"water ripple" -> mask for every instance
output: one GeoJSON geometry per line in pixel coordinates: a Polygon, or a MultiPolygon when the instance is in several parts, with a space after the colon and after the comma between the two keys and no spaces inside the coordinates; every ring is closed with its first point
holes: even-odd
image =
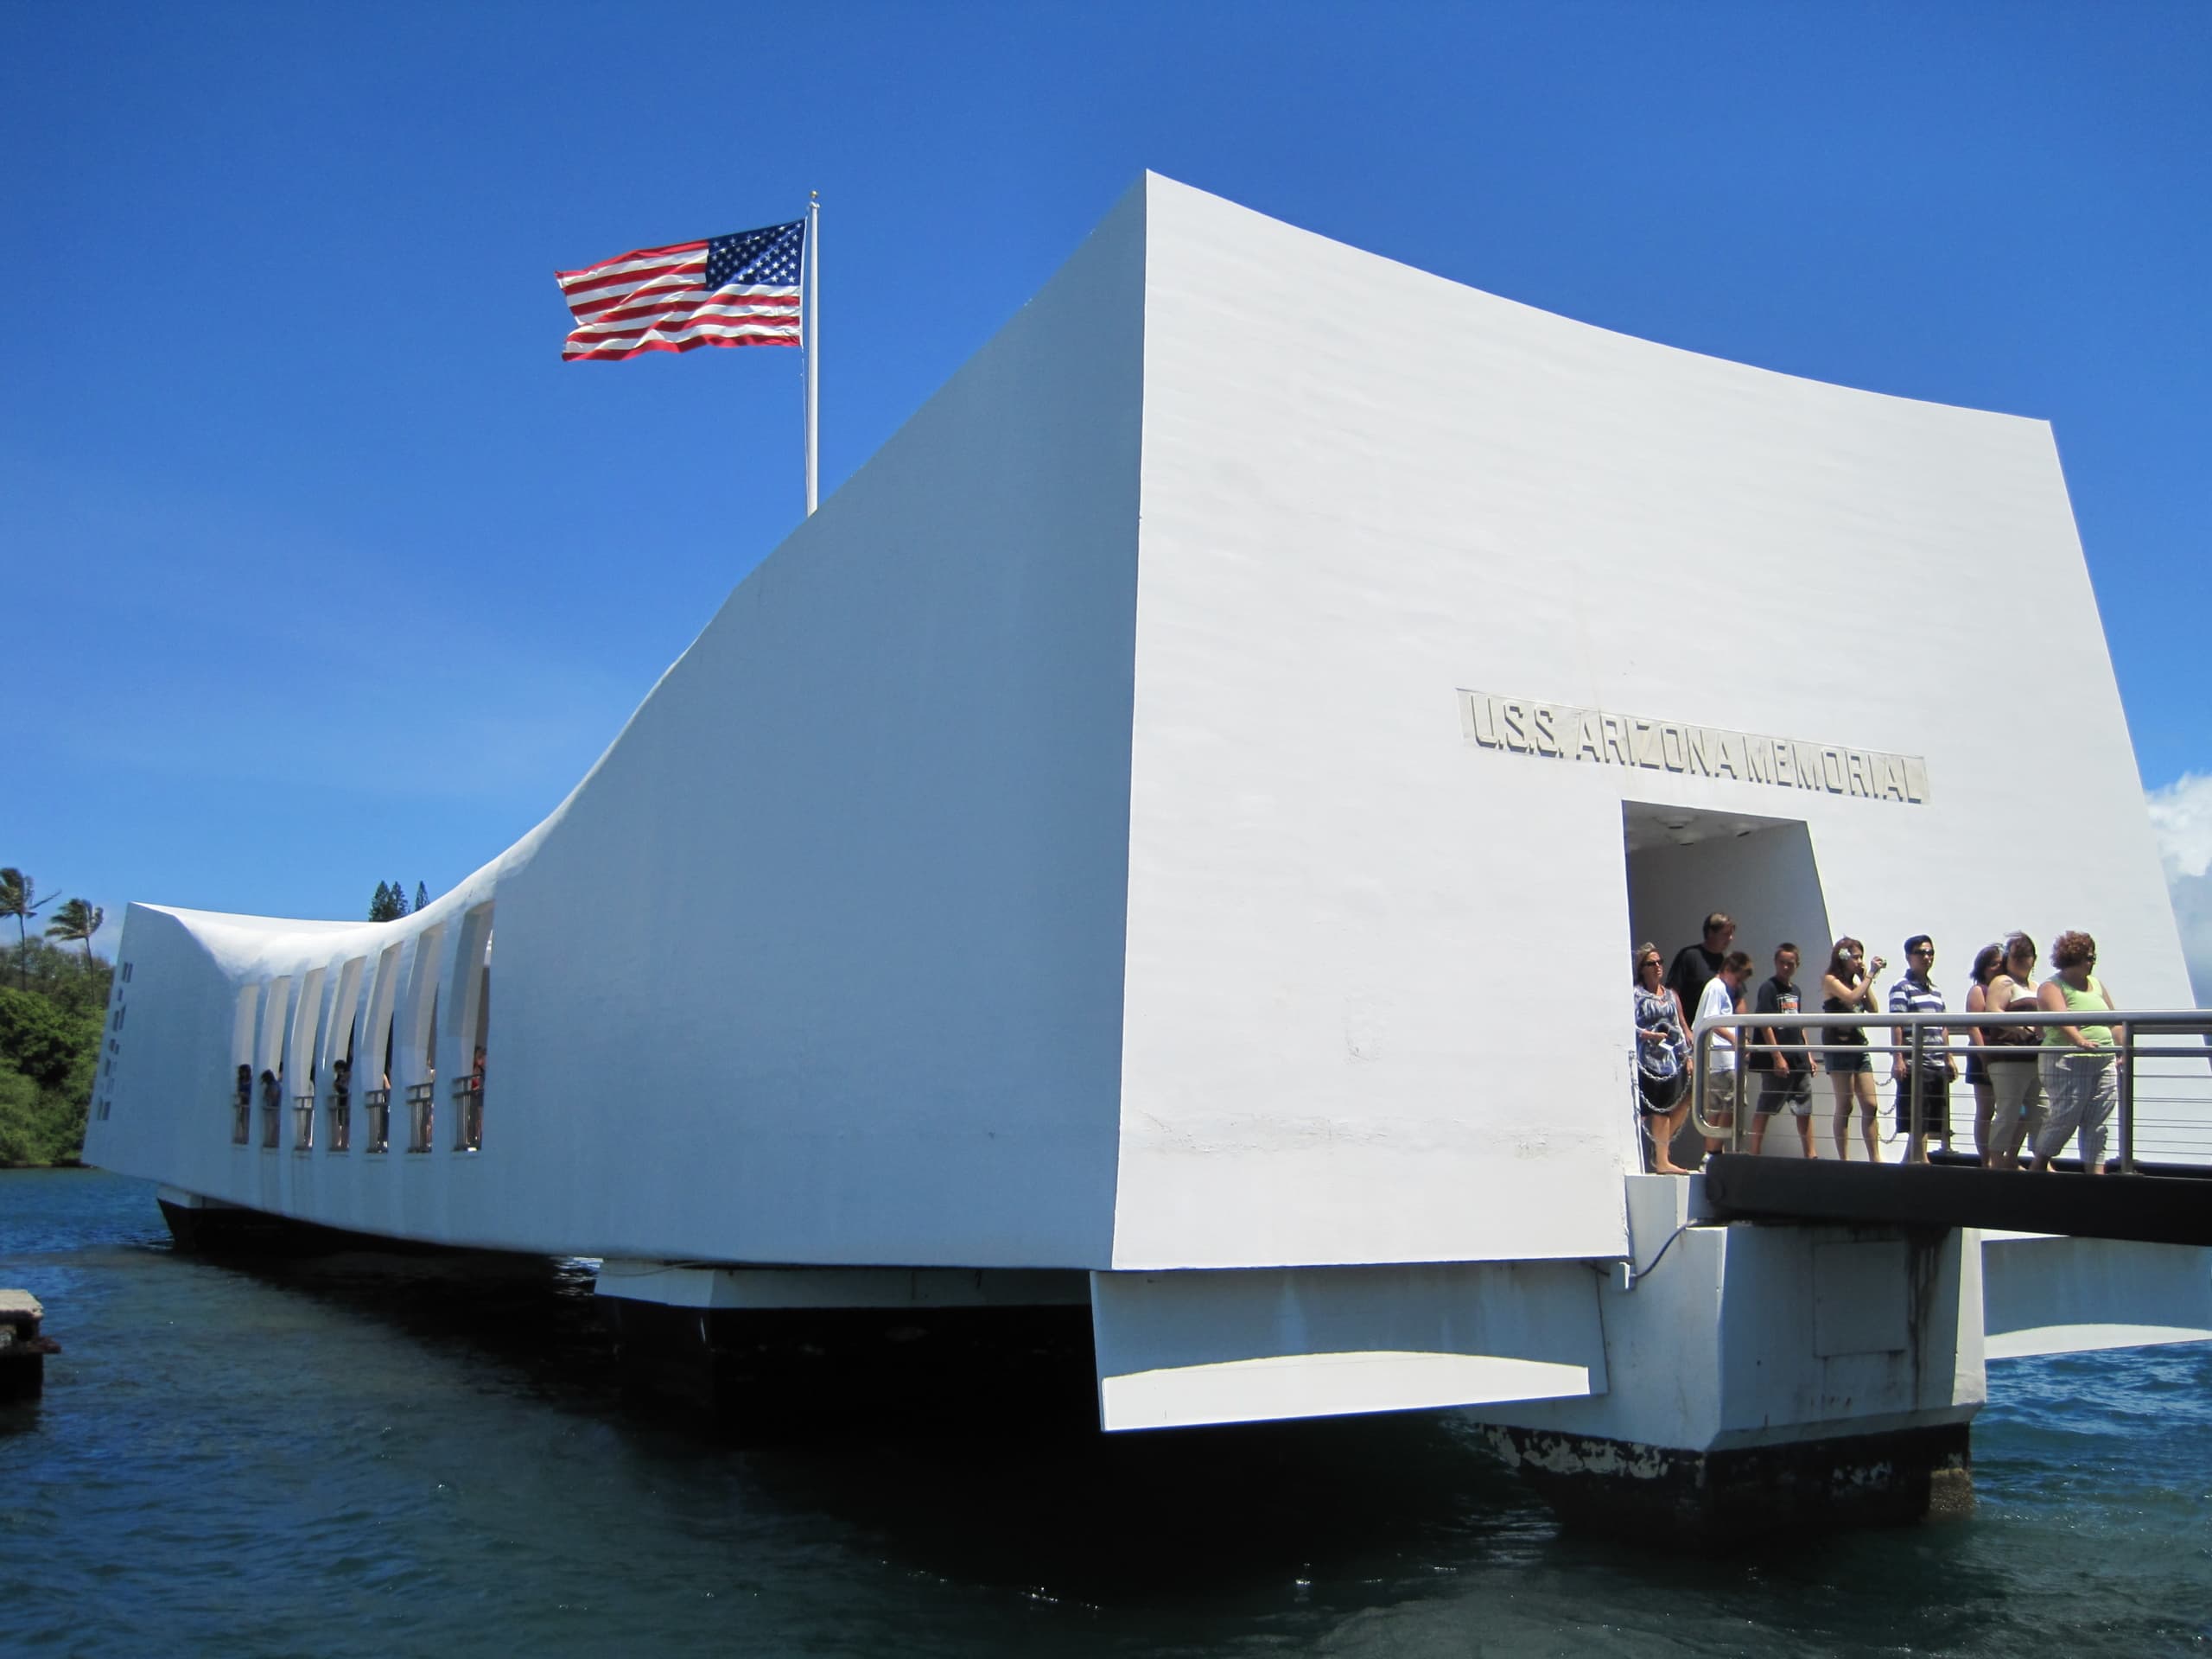
{"type": "Polygon", "coordinates": [[[782,1654],[1509,1655],[2204,1655],[2212,1651],[2212,1344],[2001,1363],[1975,1431],[1979,1511],[1960,1524],[1790,1541],[1733,1559],[1685,1560],[1567,1535],[1456,1420],[1420,1415],[1108,1439],[1076,1427],[902,1437],[868,1423],[808,1443],[730,1446],[624,1409],[584,1269],[572,1263],[484,1264],[359,1257],[246,1269],[173,1255],[145,1185],[88,1173],[0,1174],[0,1281],[34,1289],[67,1348],[39,1404],[0,1411],[0,1598],[17,1651],[137,1656],[155,1646],[238,1658],[434,1653],[442,1659],[690,1650],[782,1654]]]}

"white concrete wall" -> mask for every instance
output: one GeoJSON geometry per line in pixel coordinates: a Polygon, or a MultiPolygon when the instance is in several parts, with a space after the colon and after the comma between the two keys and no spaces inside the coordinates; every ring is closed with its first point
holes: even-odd
{"type": "Polygon", "coordinates": [[[1484,1421],[1694,1452],[1797,1441],[1969,1421],[1986,1398],[1980,1245],[1958,1231],[1911,1243],[1903,1229],[1687,1225],[1699,1198],[1691,1183],[1668,1177],[1635,1176],[1635,1277],[1609,1280],[1599,1294],[1611,1388],[1601,1395],[1481,1407],[1475,1413],[1484,1421]]]}
{"type": "Polygon", "coordinates": [[[2112,1240],[2084,1239],[1992,1230],[1980,1234],[1987,1354],[1997,1358],[2212,1339],[2212,1249],[2112,1240]]]}
{"type": "MultiPolygon", "coordinates": [[[[1935,933],[1955,1006],[1973,947],[2012,926],[2091,928],[2115,986],[2139,1006],[2186,1004],[2183,962],[2053,442],[2043,423],[1885,397],[1694,355],[1544,314],[1349,249],[1157,178],[1150,180],[1143,531],[1139,590],[1123,1117],[1114,1258],[1117,1268],[1606,1255],[1622,1248],[1620,1173],[1637,1156],[1627,1103],[1624,799],[1803,818],[1834,923],[1896,957],[1907,933],[1935,933]],[[1931,798],[1916,806],[1483,749],[1462,735],[1457,688],[1926,759],[1931,798]],[[1993,703],[2011,664],[2017,714],[1993,703]]],[[[1696,908],[1747,909],[1758,875],[1713,880],[1696,908]]]]}
{"type": "MultiPolygon", "coordinates": [[[[1908,931],[1936,933],[1955,1003],[1973,945],[2009,927],[2090,926],[2114,987],[2136,1006],[2186,1001],[2182,961],[2048,428],[1824,386],[1613,335],[1408,270],[1154,177],[1122,205],[1039,297],[734,594],[577,791],[539,829],[417,916],[391,925],[276,922],[132,907],[122,952],[137,961],[88,1156],[210,1197],[378,1233],[644,1259],[1161,1270],[1606,1257],[1627,1248],[1621,1174],[1637,1157],[1628,1093],[1625,958],[1631,935],[1622,802],[1802,820],[1830,921],[1889,953],[1908,931]],[[353,960],[365,1090],[395,1011],[394,1146],[407,1087],[439,1069],[437,1149],[379,1159],[232,1147],[227,1118],[239,986],[343,984],[353,960]],[[1929,802],[1908,805],[1484,749],[1462,731],[1466,688],[1926,758],[1929,802]],[[483,1153],[454,1151],[448,1083],[464,1066],[471,911],[493,903],[497,945],[483,1153]],[[1991,712],[1993,663],[2032,677],[2033,718],[1991,712]]],[[[1810,932],[1802,880],[1720,846],[1686,904],[1810,932]]],[[[350,1010],[308,1008],[318,1052],[350,1010]]]]}
{"type": "Polygon", "coordinates": [[[1121,1430],[1605,1394],[1608,1386],[1605,1331],[1599,1319],[1599,1275],[1582,1262],[1465,1263],[1092,1274],[1091,1300],[1103,1427],[1121,1430]]]}
{"type": "MultiPolygon", "coordinates": [[[[1144,217],[1134,194],[1030,305],[737,590],[569,800],[527,839],[419,915],[387,926],[265,923],[133,909],[124,952],[157,949],[129,989],[161,1001],[177,1042],[132,1077],[87,1148],[94,1160],[211,1197],[375,1232],[546,1250],[716,1260],[1100,1267],[1109,1255],[1117,1119],[1129,710],[1139,477],[1144,217]],[[229,1144],[233,986],[277,972],[327,983],[359,956],[365,1025],[353,1154],[262,1152],[229,1144]],[[485,903],[493,903],[496,971],[481,1154],[455,1153],[449,1083],[468,1065],[467,1012],[485,903]],[[392,1154],[366,1156],[359,1092],[373,1084],[387,1007],[395,1020],[392,1154]],[[434,1150],[405,1155],[405,1089],[438,1072],[434,1150]]],[[[311,1053],[319,1003],[299,1028],[299,1055],[311,1053]]]]}
{"type": "Polygon", "coordinates": [[[526,869],[500,884],[496,938],[497,1098],[563,1101],[519,1147],[501,1129],[518,1199],[615,1254],[854,1262],[1096,1266],[1109,1249],[1116,1115],[1145,240],[1141,200],[1131,198],[1031,304],[739,588],[635,716],[526,869]]]}

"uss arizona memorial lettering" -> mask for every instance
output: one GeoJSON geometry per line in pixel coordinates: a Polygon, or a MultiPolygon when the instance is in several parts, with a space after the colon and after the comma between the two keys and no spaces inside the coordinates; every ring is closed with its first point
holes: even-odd
{"type": "Polygon", "coordinates": [[[1821,745],[1702,726],[1650,720],[1560,704],[1500,697],[1463,689],[1459,691],[1464,735],[1478,747],[1564,760],[1646,768],[1692,776],[1717,777],[1764,785],[1916,804],[1926,803],[1930,791],[1923,758],[1821,745]]]}

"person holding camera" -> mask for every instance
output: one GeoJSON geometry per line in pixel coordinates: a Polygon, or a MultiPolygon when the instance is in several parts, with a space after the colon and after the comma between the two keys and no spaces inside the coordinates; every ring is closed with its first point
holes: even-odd
{"type": "MultiPolygon", "coordinates": [[[[1822,1041],[1835,1051],[1828,1055],[1828,1069],[1836,1104],[1834,1135],[1838,1160],[1848,1158],[1848,1133],[1853,1103],[1859,1109],[1862,1135],[1869,1161],[1881,1162],[1878,1130],[1878,1097],[1863,1026],[1825,1027],[1822,1041]]],[[[1869,970],[1861,942],[1847,935],[1835,942],[1828,968],[1822,976],[1823,1011],[1829,1014],[1870,1012],[1878,1007],[1874,1000],[1874,979],[1886,966],[1885,959],[1876,956],[1869,970]]]]}

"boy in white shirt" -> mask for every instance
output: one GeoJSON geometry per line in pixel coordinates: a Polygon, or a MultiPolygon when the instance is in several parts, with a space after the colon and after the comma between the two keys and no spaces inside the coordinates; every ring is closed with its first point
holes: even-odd
{"type": "MultiPolygon", "coordinates": [[[[1740,1027],[1732,1024],[1715,1027],[1710,1035],[1707,1054],[1707,1118],[1716,1126],[1732,1126],[1738,1068],[1738,1044],[1740,1027]]],[[[1730,951],[1718,972],[1701,994],[1693,1022],[1735,1013],[1753,963],[1745,951],[1730,951]]],[[[1707,1136],[1707,1154],[1719,1151],[1724,1143],[1718,1136],[1707,1136]]]]}

